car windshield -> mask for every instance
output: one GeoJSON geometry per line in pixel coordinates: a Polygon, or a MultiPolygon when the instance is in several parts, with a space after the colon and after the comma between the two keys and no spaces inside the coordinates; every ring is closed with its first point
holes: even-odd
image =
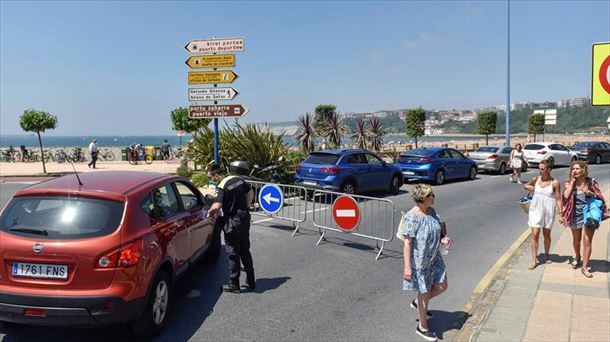
{"type": "Polygon", "coordinates": [[[42,239],[63,240],[87,238],[106,235],[116,230],[121,222],[124,209],[124,203],[107,200],[78,197],[56,196],[25,196],[14,198],[9,204],[0,218],[0,230],[18,235],[35,236],[42,239]]]}
{"type": "Polygon", "coordinates": [[[536,144],[528,144],[522,149],[527,150],[540,150],[544,148],[544,145],[536,144]]]}
{"type": "Polygon", "coordinates": [[[329,164],[333,165],[337,163],[339,156],[334,154],[324,153],[311,153],[303,162],[303,163],[314,164],[329,164]]]}
{"type": "Polygon", "coordinates": [[[499,149],[498,147],[494,147],[484,146],[485,147],[480,147],[474,152],[483,152],[496,153],[499,149]]]}

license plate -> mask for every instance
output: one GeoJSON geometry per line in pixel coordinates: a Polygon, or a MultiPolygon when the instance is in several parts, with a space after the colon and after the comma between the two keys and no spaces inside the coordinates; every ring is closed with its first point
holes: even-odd
{"type": "Polygon", "coordinates": [[[307,185],[317,185],[317,182],[313,181],[303,181],[302,184],[307,185]]]}
{"type": "Polygon", "coordinates": [[[44,278],[61,279],[67,279],[68,273],[68,265],[44,264],[40,264],[24,263],[14,262],[12,269],[12,275],[19,277],[44,278]]]}
{"type": "Polygon", "coordinates": [[[416,174],[412,171],[403,171],[403,175],[413,175],[416,174]]]}

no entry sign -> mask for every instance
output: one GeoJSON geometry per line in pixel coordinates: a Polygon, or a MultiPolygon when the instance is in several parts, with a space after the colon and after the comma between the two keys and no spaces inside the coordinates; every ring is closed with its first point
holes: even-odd
{"type": "Polygon", "coordinates": [[[346,195],[342,195],[337,198],[334,202],[332,206],[332,210],[333,218],[338,227],[347,232],[354,230],[358,226],[360,217],[358,204],[355,199],[351,197],[346,195]]]}
{"type": "Polygon", "coordinates": [[[592,61],[592,89],[591,104],[595,106],[599,105],[604,106],[610,105],[610,42],[601,43],[593,44],[592,61]]]}

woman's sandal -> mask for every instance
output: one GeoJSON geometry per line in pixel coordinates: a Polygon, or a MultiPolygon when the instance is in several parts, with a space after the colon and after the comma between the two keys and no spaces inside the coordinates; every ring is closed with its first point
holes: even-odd
{"type": "Polygon", "coordinates": [[[579,268],[582,264],[581,259],[579,258],[573,258],[570,264],[573,269],[575,269],[579,268]]]}
{"type": "Polygon", "coordinates": [[[547,264],[551,264],[552,262],[551,258],[550,256],[546,256],[545,259],[545,263],[547,264]]]}
{"type": "Polygon", "coordinates": [[[534,270],[538,265],[538,263],[537,263],[533,265],[530,265],[528,268],[528,270],[534,270]]]}
{"type": "Polygon", "coordinates": [[[587,269],[588,268],[583,267],[581,268],[581,272],[585,277],[590,278],[594,277],[593,276],[587,269]]]}

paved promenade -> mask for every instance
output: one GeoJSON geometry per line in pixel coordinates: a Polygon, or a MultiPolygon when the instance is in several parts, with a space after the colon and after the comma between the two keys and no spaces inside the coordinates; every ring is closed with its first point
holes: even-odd
{"type": "MultiPolygon", "coordinates": [[[[138,171],[145,171],[167,173],[175,173],[177,169],[180,165],[178,160],[174,160],[169,162],[161,161],[155,161],[151,164],[147,164],[143,161],[136,165],[131,165],[126,161],[98,162],[96,169],[89,168],[86,162],[73,164],[77,172],[104,171],[115,171],[119,170],[138,171]]],[[[30,176],[37,175],[44,176],[42,162],[24,163],[19,162],[17,163],[0,163],[0,177],[30,176]]],[[[48,162],[46,166],[47,173],[52,175],[73,172],[71,163],[64,163],[48,162]]],[[[189,166],[192,168],[193,164],[189,162],[189,166]]]]}
{"type": "MultiPolygon", "coordinates": [[[[534,271],[528,270],[531,258],[529,246],[530,238],[525,242],[513,259],[506,267],[511,268],[506,272],[505,279],[493,282],[486,294],[489,303],[483,303],[474,310],[466,328],[457,339],[475,341],[610,341],[610,251],[608,247],[608,238],[610,230],[610,220],[606,220],[594,234],[592,253],[590,265],[593,278],[589,279],[583,276],[580,269],[573,270],[568,263],[569,257],[573,255],[572,236],[569,229],[565,229],[556,222],[552,232],[554,243],[551,250],[552,264],[540,264],[534,271]]],[[[540,255],[543,255],[543,238],[541,233],[540,240],[540,255]]],[[[603,192],[608,199],[610,190],[606,187],[603,192]]]]}

